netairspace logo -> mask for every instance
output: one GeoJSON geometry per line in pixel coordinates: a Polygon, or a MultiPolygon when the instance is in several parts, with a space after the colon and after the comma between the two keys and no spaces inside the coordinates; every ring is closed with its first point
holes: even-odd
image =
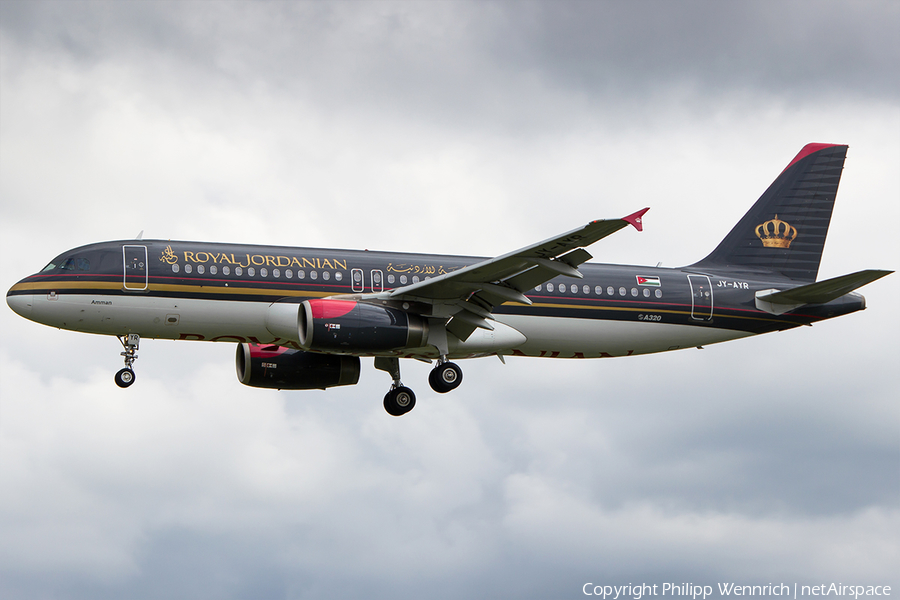
{"type": "MultiPolygon", "coordinates": [[[[862,596],[891,596],[891,586],[875,585],[844,585],[840,583],[813,585],[784,584],[752,585],[741,585],[734,583],[717,583],[718,597],[741,596],[778,596],[796,599],[801,597],[832,596],[852,597],[857,600],[862,596]]],[[[714,586],[689,583],[637,584],[617,585],[597,585],[590,582],[581,587],[584,595],[601,597],[605,600],[629,599],[638,600],[646,596],[673,596],[703,600],[714,595],[714,586]]]]}

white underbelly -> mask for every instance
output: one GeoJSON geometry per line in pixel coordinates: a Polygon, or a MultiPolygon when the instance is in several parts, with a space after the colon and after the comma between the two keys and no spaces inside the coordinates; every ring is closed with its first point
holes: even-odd
{"type": "Polygon", "coordinates": [[[533,317],[518,315],[504,315],[499,320],[517,329],[527,337],[527,343],[516,349],[524,355],[569,358],[590,358],[642,354],[702,346],[749,336],[748,332],[720,329],[714,327],[671,324],[657,322],[621,321],[556,317],[533,317]]]}
{"type": "MultiPolygon", "coordinates": [[[[145,338],[297,345],[272,333],[265,327],[268,303],[231,300],[211,300],[112,295],[60,295],[52,299],[43,295],[35,295],[31,318],[47,325],[84,332],[111,335],[136,333],[145,338]]],[[[509,348],[465,348],[466,343],[450,355],[457,358],[496,353],[544,357],[587,358],[641,354],[701,346],[748,336],[750,333],[704,326],[679,325],[656,322],[623,321],[516,315],[502,315],[497,320],[521,332],[526,339],[509,348]]],[[[411,353],[426,356],[437,355],[432,347],[411,353]]],[[[409,355],[408,351],[397,351],[384,354],[409,355]]]]}

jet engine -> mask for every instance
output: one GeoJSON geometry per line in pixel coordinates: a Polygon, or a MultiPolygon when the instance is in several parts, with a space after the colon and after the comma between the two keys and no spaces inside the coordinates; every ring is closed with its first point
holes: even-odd
{"type": "Polygon", "coordinates": [[[312,350],[353,353],[360,352],[378,352],[406,348],[413,348],[425,345],[428,328],[424,318],[393,307],[371,304],[349,300],[325,299],[308,300],[301,303],[298,317],[299,343],[301,347],[312,350]]]}
{"type": "Polygon", "coordinates": [[[238,345],[236,355],[236,366],[238,379],[244,384],[252,387],[299,390],[318,389],[346,385],[354,385],[358,382],[360,373],[360,361],[358,357],[319,354],[278,346],[266,346],[244,343],[238,345]]]}

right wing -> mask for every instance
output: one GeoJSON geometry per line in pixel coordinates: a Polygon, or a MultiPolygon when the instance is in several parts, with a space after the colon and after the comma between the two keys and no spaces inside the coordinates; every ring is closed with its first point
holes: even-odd
{"type": "Polygon", "coordinates": [[[531,305],[524,292],[561,274],[578,278],[583,277],[576,267],[593,257],[583,248],[631,224],[638,230],[642,231],[642,216],[650,209],[646,208],[620,219],[593,221],[582,227],[504,255],[483,261],[452,272],[385,292],[389,299],[432,304],[434,316],[451,317],[446,329],[464,341],[477,327],[493,329],[488,320],[494,307],[508,301],[531,305]]]}

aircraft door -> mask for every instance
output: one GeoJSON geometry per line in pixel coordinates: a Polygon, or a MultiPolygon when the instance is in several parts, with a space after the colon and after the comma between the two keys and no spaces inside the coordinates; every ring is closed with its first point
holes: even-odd
{"type": "Polygon", "coordinates": [[[148,271],[147,250],[146,246],[128,245],[123,245],[124,274],[124,288],[127,290],[146,290],[148,287],[148,271]]]}
{"type": "Polygon", "coordinates": [[[363,273],[362,269],[356,268],[351,270],[351,288],[353,292],[362,292],[364,287],[363,277],[363,273]]]}
{"type": "Polygon", "coordinates": [[[692,299],[692,319],[699,320],[711,320],[713,309],[713,295],[711,283],[708,276],[702,275],[688,275],[692,299]]]}
{"type": "Polygon", "coordinates": [[[383,291],[383,274],[381,270],[371,270],[371,288],[373,293],[379,293],[383,291]]]}

